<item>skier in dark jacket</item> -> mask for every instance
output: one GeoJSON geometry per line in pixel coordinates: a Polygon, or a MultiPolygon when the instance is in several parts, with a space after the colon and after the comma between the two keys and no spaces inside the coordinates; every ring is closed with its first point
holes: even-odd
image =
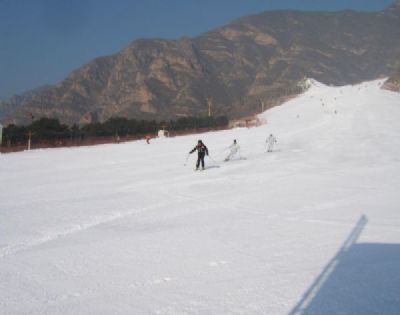
{"type": "Polygon", "coordinates": [[[202,140],[198,140],[198,144],[189,152],[191,154],[195,152],[197,149],[198,153],[198,157],[196,165],[196,170],[198,170],[201,162],[202,167],[203,171],[205,169],[204,164],[204,157],[209,154],[208,151],[207,147],[203,144],[202,140]]]}

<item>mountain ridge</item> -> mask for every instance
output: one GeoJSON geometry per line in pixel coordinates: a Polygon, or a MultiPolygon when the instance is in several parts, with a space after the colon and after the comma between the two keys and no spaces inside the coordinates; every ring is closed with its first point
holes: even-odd
{"type": "Polygon", "coordinates": [[[68,124],[102,121],[114,116],[148,119],[165,119],[191,115],[206,115],[210,101],[214,115],[227,113],[234,118],[260,112],[262,102],[267,109],[301,92],[298,83],[306,77],[311,77],[327,84],[342,85],[388,76],[393,73],[400,58],[400,43],[392,38],[400,38],[400,6],[395,3],[384,11],[374,12],[362,12],[347,10],[332,12],[314,12],[287,10],[271,11],[237,19],[228,24],[191,38],[184,37],[175,40],[159,39],[138,39],[114,55],[97,58],[70,73],[67,77],[53,88],[37,93],[3,121],[22,123],[27,122],[28,112],[38,116],[55,117],[68,124]]]}

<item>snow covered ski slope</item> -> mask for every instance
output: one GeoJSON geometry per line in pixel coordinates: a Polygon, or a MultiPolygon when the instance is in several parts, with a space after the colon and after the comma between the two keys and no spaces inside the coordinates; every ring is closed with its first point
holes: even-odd
{"type": "Polygon", "coordinates": [[[262,114],[268,124],[252,129],[236,129],[185,137],[158,139],[149,144],[143,141],[93,147],[31,151],[0,156],[0,314],[11,314],[317,314],[400,314],[400,94],[381,90],[382,80],[344,87],[328,87],[313,81],[311,89],[301,96],[262,114]],[[207,172],[194,172],[195,154],[191,155],[187,166],[183,166],[187,153],[196,145],[198,138],[203,140],[217,164],[206,158],[207,172]],[[237,139],[243,158],[223,163],[233,139],[237,139]],[[278,140],[273,152],[265,154],[265,140],[272,132],[278,140]]]}

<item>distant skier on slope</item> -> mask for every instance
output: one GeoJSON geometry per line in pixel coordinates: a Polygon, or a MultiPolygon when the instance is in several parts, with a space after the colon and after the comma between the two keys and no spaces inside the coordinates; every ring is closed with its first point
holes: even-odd
{"type": "Polygon", "coordinates": [[[266,142],[267,152],[272,152],[273,150],[273,146],[274,148],[275,143],[277,143],[277,141],[276,137],[272,134],[269,134],[271,135],[267,138],[266,142]]]}
{"type": "Polygon", "coordinates": [[[147,134],[146,136],[145,134],[145,139],[147,144],[150,144],[151,135],[147,134]]]}
{"type": "Polygon", "coordinates": [[[224,161],[228,161],[232,159],[239,151],[240,147],[237,143],[236,139],[234,139],[233,142],[228,148],[230,151],[229,155],[226,157],[224,161]]]}
{"type": "Polygon", "coordinates": [[[198,153],[198,158],[196,164],[196,170],[198,170],[201,162],[202,170],[206,169],[205,168],[204,159],[205,155],[209,156],[208,148],[203,144],[202,140],[198,140],[198,144],[188,153],[190,154],[194,153],[197,149],[198,153]]]}

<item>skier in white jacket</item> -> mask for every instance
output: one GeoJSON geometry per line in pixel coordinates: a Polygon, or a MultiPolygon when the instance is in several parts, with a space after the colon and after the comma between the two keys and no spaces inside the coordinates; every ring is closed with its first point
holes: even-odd
{"type": "Polygon", "coordinates": [[[276,137],[272,134],[269,134],[271,135],[267,138],[266,142],[267,152],[272,152],[273,150],[273,146],[274,148],[275,143],[277,143],[277,141],[276,137]]]}
{"type": "Polygon", "coordinates": [[[237,143],[236,139],[232,142],[234,143],[227,148],[230,150],[230,151],[229,155],[226,157],[224,161],[228,161],[232,159],[239,151],[240,147],[237,143]]]}

